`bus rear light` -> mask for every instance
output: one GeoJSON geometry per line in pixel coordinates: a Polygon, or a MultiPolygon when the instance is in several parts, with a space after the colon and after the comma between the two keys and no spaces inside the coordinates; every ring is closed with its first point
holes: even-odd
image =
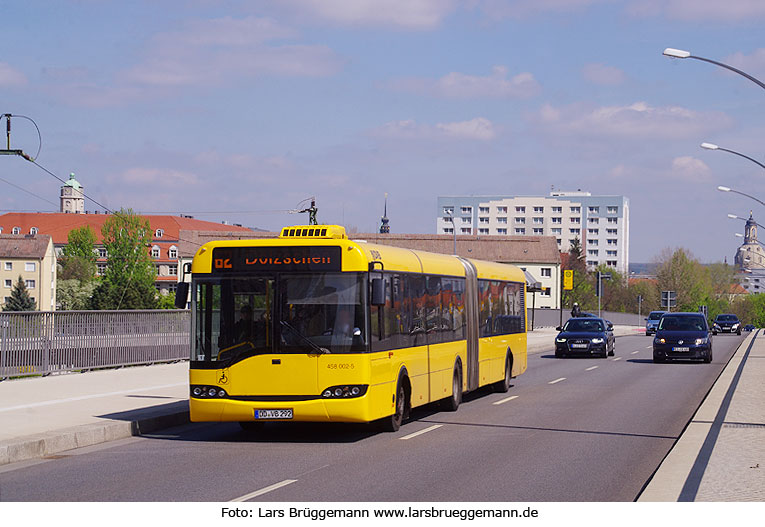
{"type": "Polygon", "coordinates": [[[331,399],[360,397],[366,394],[368,386],[366,385],[342,385],[340,386],[335,386],[325,389],[322,393],[322,398],[333,398],[331,399]]]}
{"type": "Polygon", "coordinates": [[[195,386],[191,386],[191,393],[192,397],[199,398],[224,398],[228,395],[225,390],[215,386],[193,385],[195,386]]]}

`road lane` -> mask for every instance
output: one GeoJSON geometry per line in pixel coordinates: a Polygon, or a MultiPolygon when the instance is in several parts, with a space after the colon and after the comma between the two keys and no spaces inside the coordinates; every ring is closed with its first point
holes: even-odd
{"type": "Polygon", "coordinates": [[[73,454],[0,472],[0,501],[226,501],[241,499],[272,501],[593,501],[634,499],[685,426],[741,338],[731,336],[715,337],[715,361],[711,364],[653,364],[646,346],[651,337],[632,336],[617,338],[616,356],[622,361],[584,358],[556,359],[551,352],[529,356],[529,371],[513,381],[511,396],[483,391],[467,395],[458,412],[442,412],[431,406],[413,411],[412,419],[396,433],[378,433],[371,425],[270,423],[261,436],[247,436],[234,424],[194,424],[73,454]],[[550,380],[567,379],[551,385],[550,380]]]}

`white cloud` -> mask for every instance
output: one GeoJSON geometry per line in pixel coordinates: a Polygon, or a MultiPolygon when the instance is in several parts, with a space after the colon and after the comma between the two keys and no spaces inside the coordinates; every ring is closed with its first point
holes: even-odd
{"type": "Polygon", "coordinates": [[[631,0],[627,7],[628,12],[641,16],[665,16],[672,19],[687,21],[701,21],[705,20],[717,22],[722,21],[745,21],[755,18],[765,18],[765,3],[761,0],[739,0],[724,2],[717,0],[631,0]]]}
{"type": "Polygon", "coordinates": [[[490,120],[482,117],[478,117],[470,120],[460,122],[438,123],[432,126],[418,123],[414,120],[405,120],[389,122],[373,131],[373,135],[397,139],[462,139],[484,141],[494,139],[497,133],[496,128],[490,120]]]}
{"type": "Polygon", "coordinates": [[[454,0],[312,0],[282,0],[282,4],[303,15],[309,14],[318,18],[341,25],[358,26],[390,26],[416,30],[432,29],[440,25],[443,20],[456,9],[458,2],[454,0]]]}
{"type": "Polygon", "coordinates": [[[417,78],[403,79],[391,82],[389,86],[394,90],[411,92],[446,98],[526,98],[531,97],[539,93],[540,87],[533,75],[527,72],[522,72],[508,79],[508,69],[504,66],[493,66],[491,76],[475,76],[457,72],[452,72],[436,80],[417,78]]]}
{"type": "Polygon", "coordinates": [[[688,137],[696,137],[708,131],[721,129],[730,125],[730,119],[724,114],[717,112],[699,112],[676,106],[653,107],[644,102],[637,102],[627,106],[613,106],[593,107],[581,104],[576,104],[560,108],[547,104],[542,107],[537,116],[532,118],[545,130],[561,135],[619,137],[650,139],[674,139],[688,137]]]}
{"type": "Polygon", "coordinates": [[[0,86],[14,87],[15,86],[22,86],[27,84],[27,78],[23,73],[15,69],[5,62],[0,62],[0,86]]]}
{"type": "Polygon", "coordinates": [[[332,74],[340,68],[340,62],[331,49],[322,45],[268,44],[269,41],[296,37],[296,32],[269,19],[250,17],[240,19],[226,18],[190,22],[181,30],[156,35],[149,47],[146,60],[123,74],[126,81],[140,84],[162,86],[197,85],[213,85],[228,81],[233,78],[263,75],[305,76],[322,76],[332,74]]]}
{"type": "Polygon", "coordinates": [[[601,63],[592,63],[584,66],[582,73],[585,79],[594,84],[608,86],[614,86],[622,84],[626,80],[626,76],[624,72],[617,68],[605,65],[601,63]]]}
{"type": "Polygon", "coordinates": [[[722,62],[734,67],[762,80],[765,75],[765,48],[760,48],[748,55],[741,52],[736,53],[722,60],[722,62]]]}
{"type": "Polygon", "coordinates": [[[494,138],[496,134],[493,124],[486,118],[479,117],[468,121],[448,123],[441,123],[436,125],[437,129],[452,137],[479,140],[490,140],[494,138]]]}
{"type": "Polygon", "coordinates": [[[683,156],[673,159],[670,175],[675,178],[689,181],[710,180],[711,176],[710,168],[702,161],[696,158],[689,156],[683,156]]]}
{"type": "Polygon", "coordinates": [[[477,7],[488,16],[495,19],[512,18],[519,18],[541,13],[566,13],[584,9],[592,5],[607,3],[611,3],[615,0],[473,0],[470,4],[477,7]]]}
{"type": "Polygon", "coordinates": [[[170,169],[138,167],[134,167],[126,170],[117,176],[111,178],[122,184],[135,185],[144,185],[152,187],[176,187],[181,188],[188,185],[193,185],[199,183],[199,178],[193,173],[170,169]]]}

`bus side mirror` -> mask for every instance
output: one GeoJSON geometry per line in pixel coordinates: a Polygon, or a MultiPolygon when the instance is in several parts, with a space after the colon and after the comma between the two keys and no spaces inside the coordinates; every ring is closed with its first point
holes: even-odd
{"type": "Polygon", "coordinates": [[[186,309],[186,307],[190,284],[187,282],[178,282],[175,298],[175,307],[178,309],[186,309]]]}
{"type": "Polygon", "coordinates": [[[371,283],[372,285],[371,304],[377,306],[381,306],[385,305],[385,284],[383,279],[379,278],[374,278],[371,283]]]}

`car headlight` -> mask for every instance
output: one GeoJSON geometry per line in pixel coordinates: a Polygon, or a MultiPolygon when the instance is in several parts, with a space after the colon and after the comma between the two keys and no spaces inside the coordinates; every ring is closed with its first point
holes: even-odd
{"type": "Polygon", "coordinates": [[[720,329],[720,326],[716,323],[714,323],[713,327],[716,329],[720,329]]]}
{"type": "Polygon", "coordinates": [[[565,338],[556,338],[556,342],[559,343],[564,343],[568,340],[565,338]]]}
{"type": "Polygon", "coordinates": [[[735,323],[734,325],[733,323],[732,329],[736,329],[739,325],[739,323],[735,323]]]}
{"type": "Polygon", "coordinates": [[[666,343],[666,340],[663,338],[656,337],[654,340],[654,343],[658,344],[662,344],[666,343]]]}
{"type": "Polygon", "coordinates": [[[599,344],[604,342],[604,339],[602,338],[593,338],[591,342],[594,344],[599,344]]]}
{"type": "Polygon", "coordinates": [[[707,338],[699,338],[695,340],[695,345],[700,345],[705,344],[709,341],[708,340],[707,338]]]}

